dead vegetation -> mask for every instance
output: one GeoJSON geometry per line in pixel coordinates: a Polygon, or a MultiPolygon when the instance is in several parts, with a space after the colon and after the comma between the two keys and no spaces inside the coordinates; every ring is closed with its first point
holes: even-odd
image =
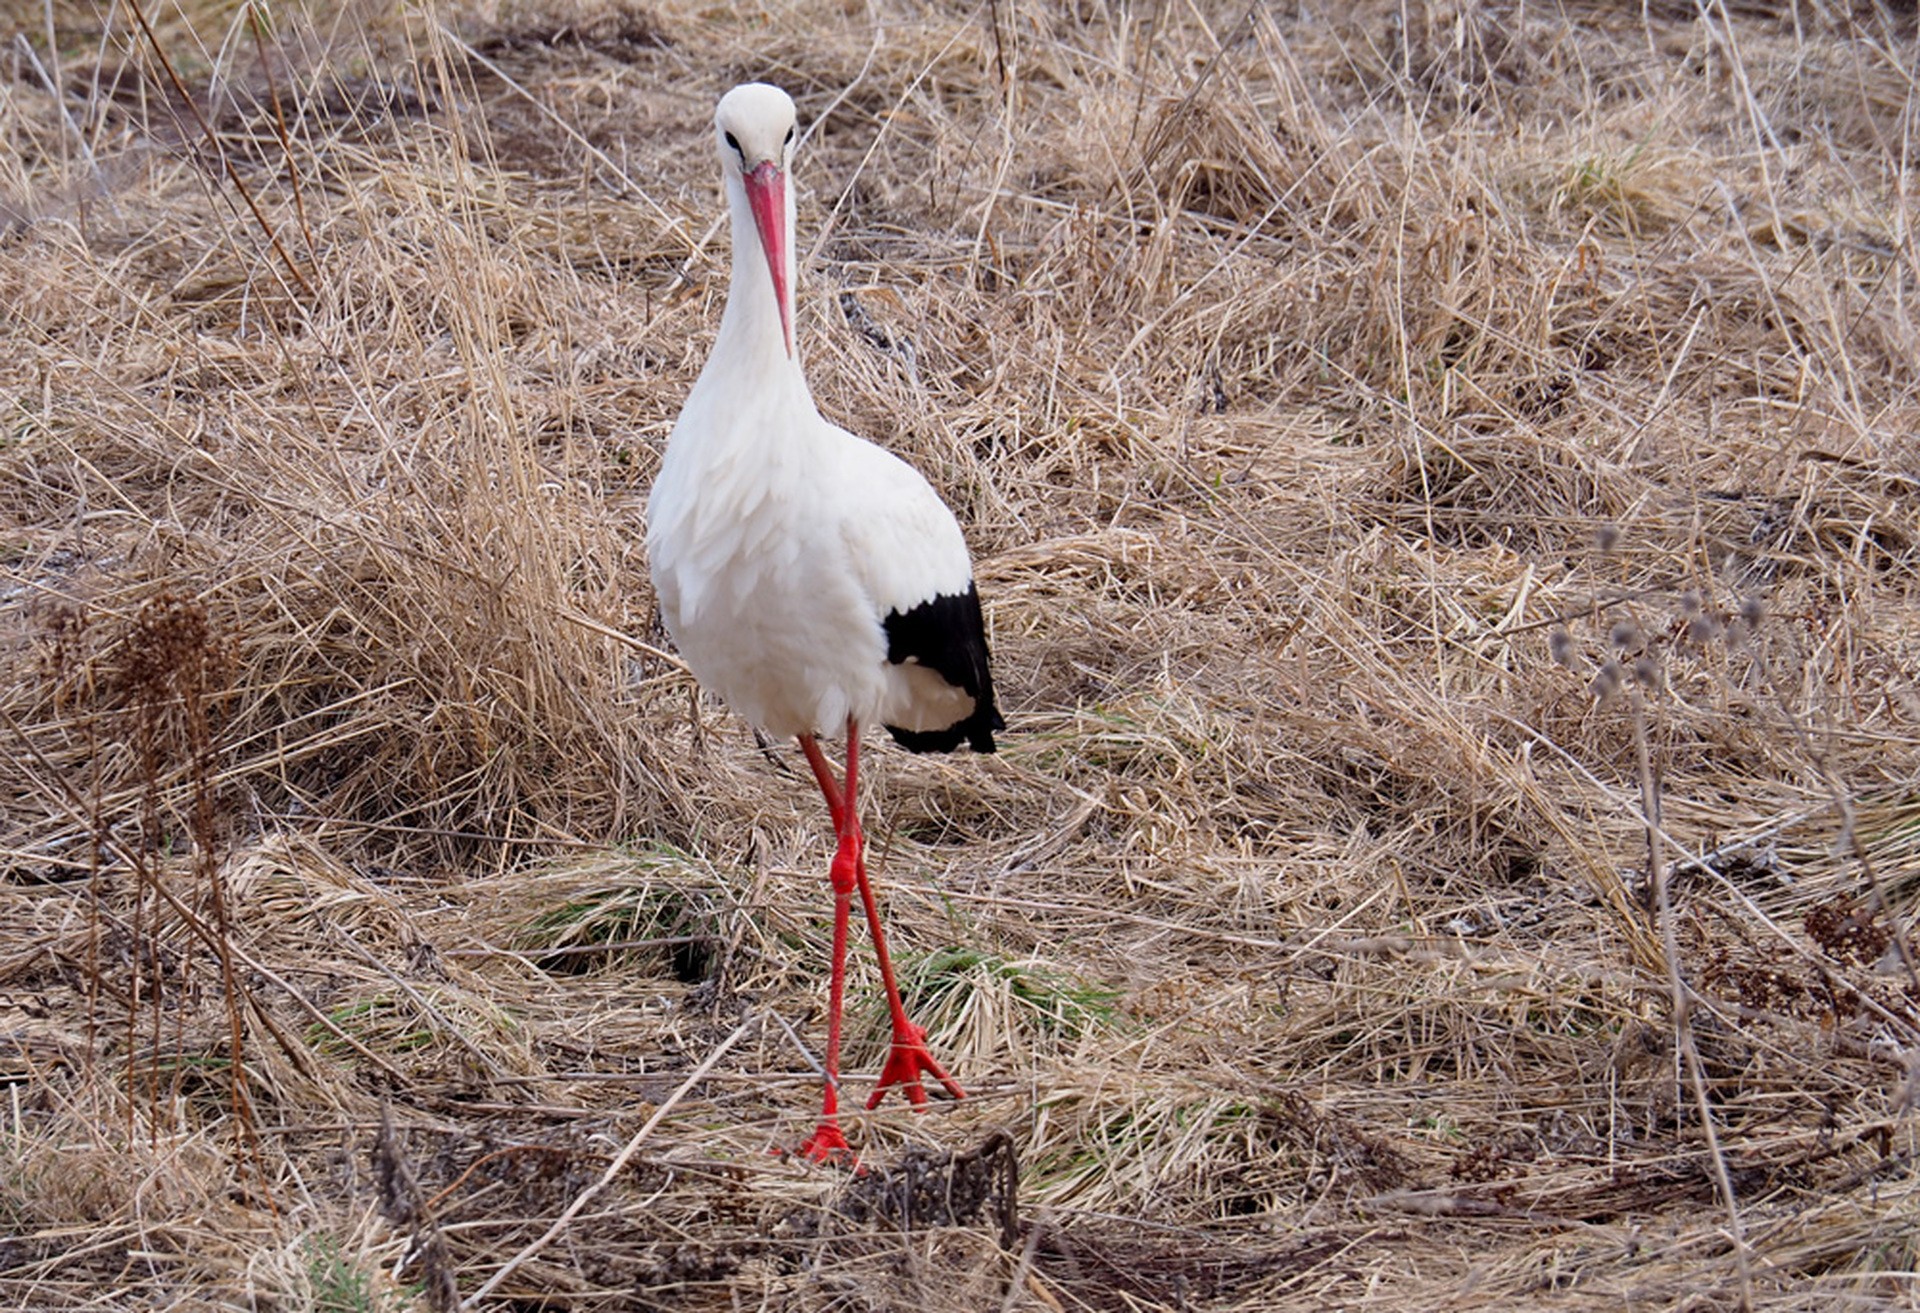
{"type": "MultiPolygon", "coordinates": [[[[1920,253],[1914,244],[1919,45],[1911,4],[1044,4],[725,7],[592,1],[295,9],[14,4],[0,58],[0,728],[1,1302],[17,1307],[1243,1309],[1390,1306],[1881,1308],[1909,1297],[1915,1267],[1920,865],[1920,253]],[[705,126],[715,95],[746,76],[787,85],[813,128],[800,164],[802,335],[824,409],[914,459],[956,507],[976,549],[1011,730],[994,760],[874,757],[876,861],[920,1018],[976,1098],[852,1119],[870,1173],[853,1177],[782,1158],[810,1125],[829,913],[816,804],[791,766],[694,691],[654,622],[638,516],[666,432],[716,325],[726,260],[705,126]]],[[[854,1023],[852,1070],[873,1071],[886,1033],[878,1011],[854,1023]]]]}

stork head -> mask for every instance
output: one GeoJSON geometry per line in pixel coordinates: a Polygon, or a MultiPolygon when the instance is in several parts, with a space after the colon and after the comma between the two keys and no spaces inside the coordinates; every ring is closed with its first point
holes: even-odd
{"type": "Polygon", "coordinates": [[[787,93],[763,82],[737,85],[720,100],[715,117],[716,146],[729,182],[738,177],[750,209],[779,309],[783,340],[790,357],[793,352],[792,310],[788,274],[787,176],[796,137],[797,110],[787,93]]]}

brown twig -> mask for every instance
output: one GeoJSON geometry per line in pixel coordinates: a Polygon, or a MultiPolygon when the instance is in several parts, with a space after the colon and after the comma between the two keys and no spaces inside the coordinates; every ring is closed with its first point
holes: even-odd
{"type": "Polygon", "coordinates": [[[183,81],[149,23],[140,0],[127,1],[152,51],[161,65],[181,102],[185,104],[220,163],[223,172],[248,209],[259,228],[289,274],[309,299],[315,295],[315,288],[286,249],[273,226],[264,213],[211,125],[183,81]]]}

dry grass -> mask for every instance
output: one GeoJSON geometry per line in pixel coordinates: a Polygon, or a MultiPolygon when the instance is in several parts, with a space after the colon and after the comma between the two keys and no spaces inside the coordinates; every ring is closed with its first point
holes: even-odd
{"type": "MultiPolygon", "coordinates": [[[[0,1303],[37,1309],[772,1308],[1880,1307],[1908,1299],[1920,1260],[1920,990],[1908,946],[1920,888],[1920,163],[1913,5],[1199,4],[526,2],[284,9],[256,36],[232,6],[145,3],[150,42],[127,6],[11,4],[0,115],[0,719],[11,745],[0,761],[0,1303]],[[704,122],[719,91],[748,75],[786,84],[814,127],[800,167],[802,336],[825,409],[914,459],[959,511],[977,554],[1011,729],[996,759],[872,758],[875,850],[915,1007],[976,1097],[921,1118],[892,1109],[851,1121],[872,1172],[858,1179],[777,1156],[810,1126],[829,911],[818,800],[659,649],[638,515],[666,432],[717,323],[726,259],[704,122]]],[[[871,1072],[886,1034],[878,1012],[856,1016],[852,1062],[871,1072]]]]}

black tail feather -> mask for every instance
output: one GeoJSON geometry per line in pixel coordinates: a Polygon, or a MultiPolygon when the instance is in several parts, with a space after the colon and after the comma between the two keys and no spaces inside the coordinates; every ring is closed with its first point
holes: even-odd
{"type": "Polygon", "coordinates": [[[929,731],[913,731],[890,725],[884,726],[896,743],[911,752],[918,753],[953,752],[965,741],[976,753],[991,754],[998,750],[992,732],[1006,729],[1004,720],[989,700],[978,708],[973,715],[945,729],[929,731]]]}

